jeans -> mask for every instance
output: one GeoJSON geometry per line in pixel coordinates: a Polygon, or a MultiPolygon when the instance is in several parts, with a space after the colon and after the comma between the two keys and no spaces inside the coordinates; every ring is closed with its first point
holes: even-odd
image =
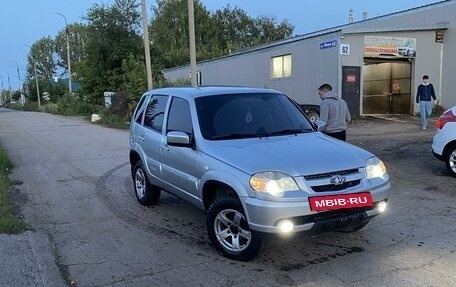
{"type": "Polygon", "coordinates": [[[420,101],[420,106],[421,124],[422,128],[426,128],[427,124],[427,117],[431,115],[432,111],[432,102],[430,101],[420,101]]]}

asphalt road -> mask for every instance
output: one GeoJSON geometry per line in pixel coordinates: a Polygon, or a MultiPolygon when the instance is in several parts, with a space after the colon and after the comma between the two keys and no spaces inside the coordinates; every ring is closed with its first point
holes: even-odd
{"type": "Polygon", "coordinates": [[[268,241],[260,256],[251,262],[238,262],[221,257],[210,245],[205,230],[203,213],[188,204],[164,193],[158,206],[146,208],[137,203],[133,192],[128,161],[128,132],[101,127],[87,122],[83,119],[30,112],[22,112],[0,109],[0,142],[8,151],[15,165],[11,178],[22,184],[14,186],[13,198],[22,215],[35,232],[48,235],[55,249],[55,261],[67,285],[76,286],[337,286],[456,286],[456,179],[449,177],[443,163],[433,158],[429,148],[435,129],[420,130],[417,118],[379,119],[357,120],[349,127],[348,140],[375,153],[385,161],[390,173],[393,188],[387,212],[376,218],[363,230],[352,234],[328,233],[310,237],[301,236],[268,241]]]}

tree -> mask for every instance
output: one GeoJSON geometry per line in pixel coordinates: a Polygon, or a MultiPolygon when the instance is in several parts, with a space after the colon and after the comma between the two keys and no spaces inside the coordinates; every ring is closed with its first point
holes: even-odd
{"type": "MultiPolygon", "coordinates": [[[[28,57],[28,61],[26,69],[27,70],[26,75],[25,84],[29,93],[32,94],[36,91],[35,70],[36,68],[36,72],[41,92],[41,93],[48,90],[51,82],[52,77],[55,75],[56,65],[56,60],[57,56],[55,52],[55,43],[53,39],[49,36],[40,39],[31,46],[30,51],[28,57]]],[[[37,95],[29,97],[32,100],[37,100],[37,95]]]]}
{"type": "MultiPolygon", "coordinates": [[[[85,51],[85,46],[87,42],[87,26],[79,23],[68,24],[68,29],[70,49],[70,57],[72,68],[72,76],[74,80],[78,80],[78,68],[79,64],[84,58],[86,54],[85,51]]],[[[63,28],[57,35],[55,38],[55,46],[56,52],[58,56],[57,65],[62,68],[68,71],[68,64],[66,34],[66,28],[63,28]]]]}
{"type": "MultiPolygon", "coordinates": [[[[229,5],[221,10],[211,13],[201,4],[200,0],[194,0],[196,50],[198,61],[214,58],[228,54],[232,51],[256,45],[287,38],[292,34],[294,27],[286,21],[279,23],[273,18],[262,16],[255,19],[250,17],[244,10],[236,7],[232,9],[229,5]]],[[[154,12],[150,27],[152,47],[154,74],[158,74],[161,69],[187,64],[189,60],[188,12],[186,0],[157,0],[157,5],[153,8],[154,12]]]]}
{"type": "Polygon", "coordinates": [[[122,75],[122,62],[131,55],[142,55],[143,48],[142,39],[139,35],[139,29],[140,17],[135,0],[116,0],[114,5],[110,6],[95,4],[89,9],[86,19],[88,21],[87,30],[87,42],[85,46],[86,55],[81,64],[81,83],[82,89],[92,102],[99,103],[103,100],[103,92],[108,91],[120,91],[125,85],[122,75]]]}

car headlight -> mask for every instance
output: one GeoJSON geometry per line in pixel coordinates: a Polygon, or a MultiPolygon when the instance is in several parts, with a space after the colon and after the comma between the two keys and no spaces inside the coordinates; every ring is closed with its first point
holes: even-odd
{"type": "Polygon", "coordinates": [[[381,160],[376,157],[371,157],[373,158],[369,158],[366,162],[366,177],[367,179],[378,178],[384,178],[387,173],[386,168],[384,164],[381,160]]]}
{"type": "Polygon", "coordinates": [[[296,183],[294,179],[289,175],[282,172],[272,171],[268,172],[260,172],[253,175],[250,179],[250,187],[257,192],[264,192],[269,194],[275,197],[283,197],[284,193],[288,191],[297,190],[298,188],[296,183]]]}

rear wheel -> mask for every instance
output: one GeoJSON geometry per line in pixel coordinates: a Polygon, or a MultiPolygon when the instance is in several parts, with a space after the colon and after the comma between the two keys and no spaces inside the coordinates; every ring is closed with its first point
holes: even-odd
{"type": "Polygon", "coordinates": [[[160,197],[161,191],[158,187],[151,185],[147,177],[146,171],[142,162],[139,161],[134,165],[132,174],[135,192],[136,197],[140,204],[147,206],[154,205],[158,202],[160,197]]]}
{"type": "Polygon", "coordinates": [[[311,110],[306,113],[308,117],[311,121],[313,123],[317,120],[319,119],[319,115],[316,111],[312,110],[311,110]]]}
{"type": "Polygon", "coordinates": [[[452,145],[446,152],[446,154],[444,158],[448,172],[454,177],[456,177],[456,145],[452,145]]]}
{"type": "Polygon", "coordinates": [[[257,256],[263,246],[263,242],[260,234],[250,229],[244,213],[242,205],[236,197],[232,195],[224,195],[214,201],[208,210],[206,222],[208,235],[212,243],[220,254],[228,258],[236,260],[247,261],[252,259],[257,256]]]}

